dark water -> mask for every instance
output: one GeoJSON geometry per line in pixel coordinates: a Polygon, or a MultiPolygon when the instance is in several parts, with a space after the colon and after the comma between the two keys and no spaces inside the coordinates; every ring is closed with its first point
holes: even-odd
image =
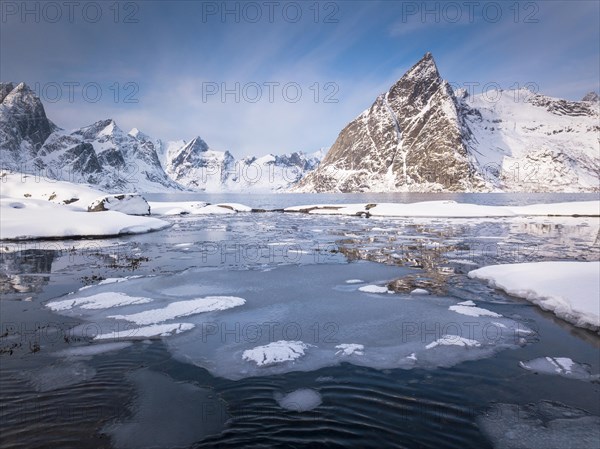
{"type": "MultiPolygon", "coordinates": [[[[523,371],[517,362],[545,356],[562,356],[589,365],[592,373],[600,373],[600,339],[597,334],[570,326],[527,302],[503,294],[466,277],[468,271],[487,264],[548,260],[599,260],[599,223],[597,219],[534,219],[452,220],[370,219],[268,213],[171,218],[174,227],[157,233],[112,239],[59,242],[33,242],[6,245],[0,259],[0,448],[109,448],[118,442],[111,430],[126,422],[134,435],[124,447],[148,447],[148,436],[159,447],[315,447],[492,448],[477,419],[495,401],[523,406],[547,399],[600,416],[600,384],[523,371]],[[491,310],[520,320],[536,331],[529,343],[480,360],[464,362],[450,368],[377,370],[348,364],[307,372],[298,372],[233,381],[215,377],[203,368],[175,360],[162,340],[138,341],[118,351],[67,361],[54,355],[58,351],[88,344],[69,331],[81,321],[52,313],[44,305],[47,301],[110,277],[167,274],[206,267],[229,270],[234,285],[237,270],[318,264],[325,270],[333,264],[345,264],[365,260],[410,268],[430,290],[464,300],[475,299],[488,303],[491,310]],[[304,413],[283,410],[274,396],[300,388],[312,388],[322,396],[321,406],[304,413]],[[178,382],[196,388],[191,393],[205,398],[176,419],[177,404],[186,407],[176,387],[178,382]],[[155,383],[144,380],[147,371],[165,376],[155,383]],[[173,387],[172,402],[155,392],[173,387]],[[144,397],[151,410],[140,410],[139,399],[144,397]],[[88,370],[83,377],[77,367],[84,365],[88,370]]],[[[255,207],[271,208],[308,203],[342,202],[413,201],[442,198],[490,204],[519,204],[596,199],[596,195],[412,195],[360,195],[184,196],[160,195],[161,199],[240,202],[255,207]]]]}

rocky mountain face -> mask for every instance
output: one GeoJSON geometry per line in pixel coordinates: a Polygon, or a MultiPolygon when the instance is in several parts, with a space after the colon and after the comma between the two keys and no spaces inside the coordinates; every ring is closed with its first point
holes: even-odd
{"type": "Polygon", "coordinates": [[[301,178],[306,172],[314,169],[321,159],[316,155],[309,156],[299,152],[281,156],[270,155],[260,158],[252,157],[237,161],[229,152],[213,151],[199,136],[188,143],[184,141],[164,142],[159,139],[154,139],[135,128],[128,133],[123,132],[112,119],[102,120],[77,130],[68,132],[57,127],[48,119],[41,101],[29,87],[22,83],[16,86],[11,83],[0,83],[0,168],[27,173],[35,173],[47,178],[91,184],[110,192],[134,191],[147,192],[188,189],[214,192],[258,190],[265,191],[286,189],[301,178]]]}
{"type": "Polygon", "coordinates": [[[454,92],[448,83],[441,78],[432,55],[428,53],[368,109],[346,126],[319,167],[300,181],[294,190],[303,192],[412,191],[587,191],[599,189],[600,163],[597,95],[589,94],[579,103],[537,95],[525,90],[489,92],[469,98],[465,91],[454,92]]]}

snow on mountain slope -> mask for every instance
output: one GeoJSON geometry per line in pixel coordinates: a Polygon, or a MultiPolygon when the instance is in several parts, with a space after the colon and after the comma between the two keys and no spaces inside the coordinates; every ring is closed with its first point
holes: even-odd
{"type": "Polygon", "coordinates": [[[181,188],[167,176],[162,168],[152,142],[138,139],[123,132],[112,119],[99,121],[89,126],[70,132],[57,128],[47,117],[41,101],[29,87],[22,83],[15,87],[12,83],[1,83],[0,88],[0,158],[1,168],[26,173],[32,173],[45,178],[92,184],[107,191],[162,191],[181,188]]]}
{"type": "Polygon", "coordinates": [[[599,189],[600,162],[599,127],[599,112],[598,103],[588,102],[573,102],[535,94],[526,89],[519,90],[493,91],[471,97],[463,94],[459,97],[460,107],[471,135],[466,140],[471,154],[476,158],[479,171],[494,188],[511,191],[588,191],[599,189]]]}

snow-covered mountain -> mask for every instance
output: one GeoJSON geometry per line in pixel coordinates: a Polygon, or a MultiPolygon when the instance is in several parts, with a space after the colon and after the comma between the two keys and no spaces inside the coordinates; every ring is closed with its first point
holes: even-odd
{"type": "Polygon", "coordinates": [[[181,190],[180,186],[169,178],[162,168],[153,143],[149,141],[141,140],[122,131],[112,119],[103,120],[86,127],[72,131],[66,131],[57,127],[47,117],[42,103],[32,90],[23,83],[15,86],[11,83],[1,83],[0,88],[0,157],[2,168],[27,173],[36,173],[43,177],[67,181],[92,184],[108,191],[163,191],[173,189],[181,190]]]}
{"type": "Polygon", "coordinates": [[[199,137],[197,137],[177,150],[172,146],[166,153],[166,171],[173,180],[190,189],[211,192],[229,191],[234,192],[243,192],[251,190],[257,192],[284,191],[297,182],[308,172],[314,170],[320,161],[320,153],[308,155],[298,152],[282,155],[274,155],[270,154],[260,157],[247,157],[237,161],[230,152],[210,149],[207,143],[199,137]]]}
{"type": "Polygon", "coordinates": [[[583,191],[598,190],[600,181],[599,112],[597,95],[590,93],[579,103],[537,95],[525,90],[488,92],[470,98],[463,90],[455,92],[440,75],[432,55],[428,53],[384,94],[380,95],[371,106],[342,130],[333,146],[318,168],[298,183],[294,190],[307,192],[404,191],[583,191]]]}
{"type": "Polygon", "coordinates": [[[153,138],[136,128],[125,134],[112,119],[104,120],[74,131],[66,131],[57,127],[47,117],[42,103],[32,90],[24,84],[0,83],[0,156],[1,168],[28,173],[36,173],[47,178],[92,184],[108,191],[134,191],[149,192],[186,189],[212,192],[231,191],[276,191],[285,190],[317,166],[322,156],[320,152],[309,155],[300,152],[279,156],[248,157],[237,161],[229,152],[212,150],[199,136],[187,143],[183,140],[166,142],[153,138]]]}

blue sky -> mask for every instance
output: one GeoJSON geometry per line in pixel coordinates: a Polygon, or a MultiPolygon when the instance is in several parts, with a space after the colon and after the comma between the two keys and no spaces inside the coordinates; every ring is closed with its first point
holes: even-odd
{"type": "Polygon", "coordinates": [[[427,52],[432,52],[443,77],[456,85],[479,84],[495,83],[505,89],[534,82],[544,94],[578,100],[590,90],[600,90],[600,1],[403,2],[399,1],[289,2],[223,2],[161,1],[119,2],[81,2],[70,11],[62,2],[30,2],[24,12],[22,2],[2,1],[0,14],[0,81],[23,81],[40,91],[50,118],[68,130],[111,116],[126,131],[134,126],[153,136],[167,140],[190,139],[200,134],[215,150],[229,149],[235,156],[296,151],[309,152],[332,145],[340,130],[427,52]],[[238,102],[234,93],[221,97],[222,88],[240,92],[238,102]]]}

